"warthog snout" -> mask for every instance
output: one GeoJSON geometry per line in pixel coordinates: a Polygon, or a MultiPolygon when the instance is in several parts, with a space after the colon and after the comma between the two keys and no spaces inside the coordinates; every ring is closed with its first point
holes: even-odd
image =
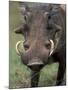
{"type": "Polygon", "coordinates": [[[48,57],[53,53],[54,47],[54,42],[51,40],[45,43],[45,47],[44,44],[39,42],[38,43],[39,39],[37,42],[36,41],[31,43],[33,44],[29,45],[29,43],[25,42],[23,44],[23,41],[18,41],[16,45],[16,50],[19,56],[20,54],[22,62],[26,65],[31,69],[35,71],[36,70],[40,70],[44,65],[48,63],[48,57]],[[38,44],[40,43],[40,45],[38,44]],[[23,50],[23,48],[24,48],[24,49],[23,50]]]}
{"type": "Polygon", "coordinates": [[[40,59],[36,58],[32,60],[26,65],[29,67],[29,68],[35,71],[40,70],[44,65],[44,64],[40,59]]]}

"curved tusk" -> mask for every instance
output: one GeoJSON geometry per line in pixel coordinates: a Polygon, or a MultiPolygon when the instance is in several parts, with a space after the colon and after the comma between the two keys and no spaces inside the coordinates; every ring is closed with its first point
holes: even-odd
{"type": "Polygon", "coordinates": [[[50,40],[51,46],[51,48],[49,56],[51,56],[54,50],[54,44],[53,40],[50,40]]]}
{"type": "Polygon", "coordinates": [[[19,56],[20,56],[19,46],[21,42],[22,41],[18,41],[16,44],[16,51],[19,56]]]}

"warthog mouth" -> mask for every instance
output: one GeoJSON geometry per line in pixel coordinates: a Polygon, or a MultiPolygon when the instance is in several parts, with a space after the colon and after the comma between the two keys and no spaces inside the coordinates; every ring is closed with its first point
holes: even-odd
{"type": "Polygon", "coordinates": [[[41,69],[43,69],[41,68],[45,65],[44,64],[39,58],[35,58],[30,61],[29,62],[27,65],[31,70],[35,71],[39,71],[41,69]]]}

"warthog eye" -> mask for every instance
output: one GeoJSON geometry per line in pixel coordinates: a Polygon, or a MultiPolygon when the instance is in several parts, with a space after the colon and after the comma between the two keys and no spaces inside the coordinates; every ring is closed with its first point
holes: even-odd
{"type": "Polygon", "coordinates": [[[27,15],[24,15],[24,19],[27,20],[27,15]]]}
{"type": "Polygon", "coordinates": [[[24,16],[25,21],[26,20],[30,19],[31,15],[30,11],[29,13],[28,11],[24,16]]]}
{"type": "Polygon", "coordinates": [[[52,26],[48,26],[47,29],[48,30],[52,30],[54,28],[52,26]]]}
{"type": "Polygon", "coordinates": [[[48,22],[47,29],[48,30],[52,30],[53,28],[53,24],[50,22],[52,21],[48,22]]]}

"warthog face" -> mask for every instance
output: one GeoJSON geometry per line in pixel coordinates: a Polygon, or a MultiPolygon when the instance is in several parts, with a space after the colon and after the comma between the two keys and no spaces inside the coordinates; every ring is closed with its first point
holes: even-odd
{"type": "MultiPolygon", "coordinates": [[[[59,15],[60,15],[58,7],[56,7],[52,9],[51,5],[47,5],[49,6],[39,6],[30,8],[26,6],[24,8],[22,5],[21,10],[21,11],[24,17],[25,22],[24,25],[16,30],[16,33],[20,33],[24,35],[25,40],[23,44],[24,46],[25,52],[23,53],[21,53],[18,51],[20,53],[22,62],[33,70],[40,70],[44,65],[48,63],[49,59],[48,59],[54,51],[57,46],[57,44],[59,41],[61,34],[61,22],[59,26],[59,22],[58,24],[57,22],[57,18],[58,20],[58,22],[62,21],[61,20],[59,17],[58,19],[59,15]],[[57,17],[56,16],[57,14],[57,17]]],[[[18,46],[20,44],[19,42],[18,46]]]]}

